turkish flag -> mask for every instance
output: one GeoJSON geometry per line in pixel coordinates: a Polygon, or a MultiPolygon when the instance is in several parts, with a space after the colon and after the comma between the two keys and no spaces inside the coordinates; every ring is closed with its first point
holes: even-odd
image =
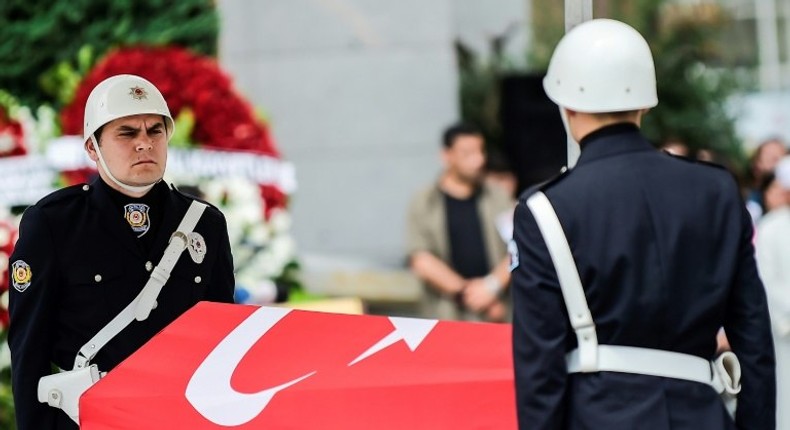
{"type": "Polygon", "coordinates": [[[82,430],[197,429],[485,429],[517,428],[509,325],[358,315],[344,315],[275,308],[202,302],[188,311],[86,392],[79,403],[82,430]]]}

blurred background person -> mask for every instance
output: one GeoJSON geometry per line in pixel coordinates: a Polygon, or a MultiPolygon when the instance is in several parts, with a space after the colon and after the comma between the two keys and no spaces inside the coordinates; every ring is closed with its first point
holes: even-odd
{"type": "Polygon", "coordinates": [[[514,199],[517,197],[518,180],[512,168],[511,164],[501,151],[489,151],[486,156],[485,175],[485,182],[492,186],[499,187],[509,196],[514,199]]]}
{"type": "MultiPolygon", "coordinates": [[[[777,408],[777,429],[790,429],[790,411],[787,407],[790,402],[790,204],[790,156],[784,156],[776,166],[775,177],[765,194],[766,212],[757,225],[756,252],[758,268],[766,289],[772,324],[776,354],[777,388],[777,405],[785,405],[777,408]]],[[[774,176],[770,174],[766,178],[774,176]]]]}
{"type": "MultiPolygon", "coordinates": [[[[511,164],[505,156],[500,151],[491,151],[487,153],[487,158],[485,170],[485,182],[492,187],[498,187],[514,200],[517,196],[518,184],[518,179],[513,170],[511,164]]],[[[513,210],[500,213],[495,220],[497,230],[502,238],[507,243],[512,238],[513,230],[513,210]]]]}
{"type": "Polygon", "coordinates": [[[444,170],[437,181],[415,195],[408,210],[407,229],[407,253],[410,269],[424,284],[425,292],[423,316],[444,319],[503,321],[507,312],[503,293],[510,280],[506,243],[497,231],[496,220],[501,214],[512,212],[514,201],[506,192],[484,180],[485,144],[481,131],[476,127],[466,124],[455,124],[444,131],[441,158],[444,170]]]}
{"type": "Polygon", "coordinates": [[[757,222],[763,214],[763,203],[761,200],[760,185],[767,175],[772,172],[781,158],[787,154],[787,148],[783,140],[777,137],[773,137],[762,142],[755,150],[749,162],[749,167],[747,173],[749,184],[745,196],[746,204],[754,222],[757,222]]]}
{"type": "Polygon", "coordinates": [[[664,151],[673,155],[679,156],[688,157],[690,153],[689,147],[679,138],[669,138],[662,143],[659,147],[659,149],[664,151]]]}
{"type": "Polygon", "coordinates": [[[787,199],[785,190],[779,182],[775,173],[771,172],[766,175],[761,182],[758,189],[760,194],[761,204],[762,213],[764,218],[769,212],[787,205],[787,199]]]}

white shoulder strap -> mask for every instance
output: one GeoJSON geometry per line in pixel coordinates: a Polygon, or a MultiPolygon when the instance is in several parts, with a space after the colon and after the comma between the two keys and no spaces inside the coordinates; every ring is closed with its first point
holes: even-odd
{"type": "Polygon", "coordinates": [[[194,200],[176,230],[172,235],[169,243],[159,263],[153,270],[149,279],[141,291],[132,302],[128,305],[80,349],[75,360],[74,369],[86,367],[99,350],[135,319],[141,321],[146,319],[156,304],[156,299],[162,288],[169,278],[171,272],[181,254],[188,244],[188,236],[194,229],[207,206],[203,203],[194,200]]]}
{"type": "Polygon", "coordinates": [[[571,324],[576,334],[579,346],[580,372],[594,372],[598,370],[598,345],[596,329],[588,305],[573,256],[561,225],[552,205],[544,193],[538,191],[527,200],[527,205],[534,216],[548,249],[555,267],[571,324]]]}

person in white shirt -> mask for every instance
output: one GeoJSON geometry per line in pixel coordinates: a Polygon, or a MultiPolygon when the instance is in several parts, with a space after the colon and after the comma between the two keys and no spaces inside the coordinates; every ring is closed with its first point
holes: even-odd
{"type": "MultiPolygon", "coordinates": [[[[756,253],[758,269],[766,290],[772,323],[776,357],[777,391],[777,405],[790,405],[790,239],[790,168],[790,156],[784,156],[777,165],[775,170],[776,182],[784,191],[784,204],[766,213],[757,223],[756,253]]],[[[777,412],[777,430],[790,430],[790,410],[786,407],[778,407],[777,412]]]]}

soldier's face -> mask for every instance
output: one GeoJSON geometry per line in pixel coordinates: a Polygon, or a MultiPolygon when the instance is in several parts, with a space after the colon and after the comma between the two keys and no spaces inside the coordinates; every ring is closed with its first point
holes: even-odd
{"type": "Polygon", "coordinates": [[[475,182],[480,180],[485,162],[484,141],[482,137],[478,135],[461,135],[456,137],[451,147],[444,150],[443,156],[446,167],[450,173],[454,174],[460,179],[467,182],[475,182]]]}
{"type": "MultiPolygon", "coordinates": [[[[162,116],[145,114],[120,118],[106,124],[99,138],[100,149],[107,165],[113,175],[120,181],[128,185],[137,186],[148,185],[161,179],[164,173],[167,157],[167,139],[165,122],[162,116]]],[[[97,154],[89,146],[88,153],[94,161],[98,161],[97,154]]],[[[99,165],[100,174],[104,172],[99,165]]]]}

